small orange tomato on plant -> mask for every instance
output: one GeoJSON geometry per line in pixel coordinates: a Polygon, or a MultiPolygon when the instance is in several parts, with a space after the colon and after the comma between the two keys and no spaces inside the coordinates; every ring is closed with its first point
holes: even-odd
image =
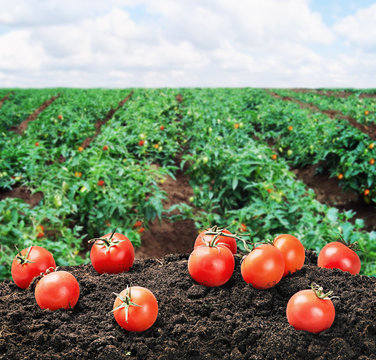
{"type": "Polygon", "coordinates": [[[61,114],[59,114],[57,118],[60,120],[64,119],[63,118],[63,115],[61,114]]]}
{"type": "Polygon", "coordinates": [[[35,146],[38,147],[39,146],[39,142],[35,142],[35,146]]]}
{"type": "Polygon", "coordinates": [[[370,143],[368,147],[370,147],[368,148],[372,150],[374,147],[374,143],[370,143]]]}
{"type": "Polygon", "coordinates": [[[237,123],[235,123],[234,126],[235,129],[238,129],[239,128],[239,124],[237,123]]]}
{"type": "Polygon", "coordinates": [[[138,144],[139,146],[143,146],[145,142],[144,140],[140,140],[138,144]]]}
{"type": "Polygon", "coordinates": [[[240,231],[242,232],[246,232],[247,231],[247,227],[246,224],[242,223],[240,226],[240,231]]]}
{"type": "Polygon", "coordinates": [[[140,227],[142,225],[142,221],[138,220],[138,222],[137,220],[133,226],[134,227],[140,227]]]}
{"type": "Polygon", "coordinates": [[[155,144],[152,146],[156,149],[158,149],[159,145],[160,144],[155,144]]]}
{"type": "Polygon", "coordinates": [[[343,178],[343,174],[341,173],[337,175],[337,178],[340,180],[344,179],[343,178]]]}
{"type": "Polygon", "coordinates": [[[79,152],[81,152],[85,149],[81,146],[79,146],[78,149],[79,152]]]}
{"type": "Polygon", "coordinates": [[[110,148],[106,145],[103,146],[103,151],[106,151],[110,148]]]}
{"type": "Polygon", "coordinates": [[[370,192],[370,190],[369,189],[365,189],[363,194],[365,195],[363,196],[368,196],[370,192]]]}
{"type": "Polygon", "coordinates": [[[291,126],[288,126],[288,130],[291,131],[293,130],[293,126],[289,125],[291,126]]]}
{"type": "Polygon", "coordinates": [[[369,115],[369,111],[367,110],[365,110],[364,113],[365,116],[369,115]]]}
{"type": "Polygon", "coordinates": [[[82,175],[82,173],[77,171],[76,171],[74,175],[76,177],[81,177],[82,175]]]}
{"type": "Polygon", "coordinates": [[[144,227],[140,227],[138,230],[138,233],[142,233],[146,230],[145,229],[144,227]]]}
{"type": "Polygon", "coordinates": [[[161,132],[162,131],[166,128],[162,125],[160,127],[161,132]]]}
{"type": "Polygon", "coordinates": [[[274,154],[271,156],[272,160],[276,160],[277,159],[277,155],[275,154],[274,154]]]}
{"type": "Polygon", "coordinates": [[[97,184],[99,185],[97,186],[104,186],[105,184],[104,180],[99,180],[97,184]]]}
{"type": "Polygon", "coordinates": [[[372,157],[369,161],[370,166],[371,165],[374,165],[375,161],[374,157],[373,159],[372,157]]]}

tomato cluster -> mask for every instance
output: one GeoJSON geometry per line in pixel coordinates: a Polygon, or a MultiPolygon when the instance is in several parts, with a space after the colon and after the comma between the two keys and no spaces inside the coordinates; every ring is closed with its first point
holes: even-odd
{"type": "MultiPolygon", "coordinates": [[[[253,249],[249,250],[246,241],[226,229],[221,229],[216,226],[210,229],[201,232],[197,237],[194,244],[194,249],[188,258],[188,271],[192,278],[200,284],[209,287],[221,286],[231,279],[235,266],[234,257],[237,251],[237,240],[242,241],[244,246],[248,253],[242,260],[240,269],[243,280],[257,289],[268,289],[279,283],[282,278],[299,270],[303,267],[305,259],[305,248],[297,238],[289,234],[283,234],[276,237],[272,243],[266,243],[258,245],[253,245],[253,249]]],[[[335,309],[330,297],[331,292],[324,293],[322,288],[316,284],[312,284],[310,289],[300,291],[293,295],[288,302],[286,310],[286,315],[289,323],[296,329],[317,333],[327,329],[332,325],[335,317],[335,309]]],[[[323,247],[318,257],[318,267],[335,268],[350,272],[352,274],[358,274],[360,270],[360,261],[358,256],[345,242],[332,242],[323,247]]]]}
{"type": "MultiPolygon", "coordinates": [[[[26,289],[36,278],[35,293],[35,301],[41,309],[53,310],[74,308],[80,297],[80,286],[75,276],[66,271],[57,271],[56,264],[52,254],[47,250],[39,246],[31,246],[17,254],[13,261],[11,270],[13,279],[17,286],[26,289]]],[[[153,293],[146,288],[135,286],[123,290],[116,298],[113,306],[114,318],[120,326],[129,331],[144,331],[151,327],[156,320],[158,313],[158,303],[153,293]]],[[[134,260],[134,248],[127,236],[114,232],[92,240],[93,244],[90,254],[91,262],[94,268],[99,274],[106,273],[115,273],[126,272],[132,267],[134,260]]]]}
{"type": "MultiPolygon", "coordinates": [[[[230,280],[235,268],[235,257],[237,253],[237,241],[241,241],[248,253],[242,260],[240,269],[243,280],[257,289],[269,289],[279,283],[282,278],[299,270],[303,267],[305,259],[305,249],[300,240],[289,234],[283,234],[274,238],[273,242],[255,245],[250,250],[246,241],[226,229],[215,226],[198,234],[194,244],[194,248],[188,259],[188,272],[195,281],[202,285],[209,287],[222,286],[230,280]]],[[[57,271],[55,260],[49,251],[39,246],[30,246],[17,254],[13,261],[11,271],[14,282],[21,288],[27,288],[36,278],[35,299],[41,309],[55,310],[73,308],[79,300],[80,288],[77,279],[68,271],[57,271]]],[[[316,333],[326,330],[334,323],[335,309],[330,297],[331,292],[324,293],[322,288],[316,284],[312,284],[310,289],[301,290],[293,295],[287,303],[286,316],[289,323],[296,329],[316,333]]],[[[153,293],[148,289],[138,286],[132,286],[125,289],[116,295],[112,310],[116,321],[125,330],[138,332],[148,330],[155,322],[158,315],[158,303],[153,293]]],[[[96,271],[100,274],[106,273],[113,274],[130,271],[134,261],[134,247],[126,236],[114,231],[99,238],[92,239],[93,244],[90,254],[91,263],[96,271]]],[[[358,255],[343,240],[327,244],[322,248],[318,256],[318,267],[335,268],[355,274],[359,273],[361,265],[358,255]]],[[[133,226],[137,228],[142,227],[142,221],[137,221],[133,226]]]]}

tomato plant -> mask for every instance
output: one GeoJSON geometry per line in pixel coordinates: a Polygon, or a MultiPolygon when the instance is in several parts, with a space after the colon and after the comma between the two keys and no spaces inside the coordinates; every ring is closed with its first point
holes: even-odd
{"type": "Polygon", "coordinates": [[[93,239],[94,243],[91,249],[90,254],[91,262],[95,270],[99,273],[119,273],[128,271],[133,264],[134,260],[134,248],[131,242],[126,236],[115,232],[107,234],[100,238],[93,239]]]}
{"type": "Polygon", "coordinates": [[[66,309],[74,307],[79,299],[80,289],[77,279],[70,273],[65,271],[54,271],[50,272],[47,272],[38,282],[35,288],[35,298],[38,305],[42,309],[56,310],[62,308],[66,309]]]}
{"type": "Polygon", "coordinates": [[[336,268],[345,271],[349,272],[354,275],[360,273],[361,263],[359,257],[354,250],[351,249],[348,244],[341,242],[337,241],[325,245],[321,250],[318,256],[318,266],[325,268],[336,268]]]}
{"type": "Polygon", "coordinates": [[[285,276],[289,273],[293,273],[302,268],[304,264],[305,258],[305,251],[304,247],[300,241],[295,237],[291,235],[287,234],[283,234],[278,236],[274,239],[273,245],[280,250],[284,258],[285,265],[284,272],[283,276],[285,276]]]}
{"type": "Polygon", "coordinates": [[[39,246],[31,246],[28,248],[24,249],[19,253],[15,257],[12,263],[11,270],[11,274],[13,279],[17,286],[21,288],[27,288],[30,284],[34,277],[38,276],[47,269],[51,267],[56,267],[56,264],[52,254],[44,248],[39,246]]]}
{"type": "Polygon", "coordinates": [[[252,250],[243,260],[241,264],[241,272],[243,279],[257,289],[267,289],[272,287],[280,281],[284,274],[285,266],[284,258],[281,251],[273,245],[267,244],[261,244],[252,250]]]}
{"type": "Polygon", "coordinates": [[[286,310],[286,315],[289,323],[297,330],[303,330],[314,333],[318,333],[327,329],[330,328],[334,321],[335,317],[335,309],[332,301],[329,297],[332,293],[331,291],[327,293],[323,293],[323,289],[316,284],[312,284],[310,289],[299,291],[292,296],[288,302],[286,310]]]}
{"type": "Polygon", "coordinates": [[[209,287],[220,286],[226,283],[231,277],[234,271],[235,263],[233,254],[228,247],[219,243],[216,240],[212,241],[203,245],[196,247],[190,255],[188,261],[188,270],[192,278],[199,283],[209,287]]]}
{"type": "Polygon", "coordinates": [[[208,230],[202,231],[197,237],[194,244],[194,248],[210,243],[215,236],[217,245],[223,245],[229,248],[229,249],[234,255],[237,251],[237,245],[235,237],[230,236],[226,236],[226,234],[232,235],[231,232],[226,229],[218,229],[216,226],[208,230]]]}
{"type": "Polygon", "coordinates": [[[114,293],[116,296],[113,307],[114,316],[117,323],[126,330],[138,332],[147,330],[149,328],[155,323],[158,315],[158,303],[153,293],[149,290],[143,287],[137,286],[132,286],[125,289],[119,294],[114,293]]]}

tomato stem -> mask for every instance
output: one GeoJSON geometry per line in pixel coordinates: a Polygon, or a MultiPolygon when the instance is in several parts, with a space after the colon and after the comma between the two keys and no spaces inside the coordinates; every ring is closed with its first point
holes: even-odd
{"type": "MultiPolygon", "coordinates": [[[[16,256],[17,260],[19,261],[21,265],[28,263],[34,263],[28,259],[28,257],[32,248],[32,246],[30,246],[24,256],[23,254],[22,256],[21,252],[18,252],[18,254],[16,256]]],[[[16,250],[18,251],[18,249],[16,250]]]]}
{"type": "Polygon", "coordinates": [[[131,306],[142,307],[142,305],[139,305],[131,301],[131,289],[127,284],[126,292],[125,296],[121,296],[121,295],[114,292],[112,293],[122,301],[122,303],[111,311],[112,312],[113,312],[121,308],[124,308],[125,310],[125,320],[128,324],[129,311],[129,307],[131,306]]]}
{"type": "MultiPolygon", "coordinates": [[[[231,234],[225,233],[224,234],[223,229],[218,229],[215,225],[214,227],[210,229],[203,234],[208,235],[215,235],[209,245],[213,247],[214,246],[219,244],[215,244],[217,237],[222,236],[226,237],[233,238],[242,242],[247,252],[251,252],[251,248],[250,250],[248,246],[249,245],[244,239],[236,234],[231,234]]],[[[253,243],[252,246],[253,247],[254,247],[253,243]]]]}
{"type": "Polygon", "coordinates": [[[337,296],[331,296],[333,293],[333,291],[324,292],[323,287],[320,286],[316,283],[312,282],[311,284],[311,288],[314,292],[318,298],[323,299],[327,299],[340,298],[337,296]]]}

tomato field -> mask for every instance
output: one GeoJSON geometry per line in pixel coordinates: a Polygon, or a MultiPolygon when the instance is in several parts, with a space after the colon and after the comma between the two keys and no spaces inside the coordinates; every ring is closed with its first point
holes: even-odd
{"type": "Polygon", "coordinates": [[[1,317],[5,319],[0,338],[0,358],[15,357],[20,346],[36,346],[28,356],[66,359],[70,358],[159,359],[187,358],[194,359],[294,359],[305,358],[326,359],[341,353],[341,359],[373,359],[376,333],[374,313],[376,274],[376,90],[329,90],[228,88],[215,89],[72,89],[53,89],[0,89],[0,279],[1,317]],[[74,275],[79,284],[80,292],[75,288],[73,302],[55,311],[38,309],[33,292],[52,272],[34,284],[27,279],[23,290],[12,281],[14,261],[41,269],[29,259],[39,246],[54,254],[45,269],[56,266],[74,275]],[[319,335],[295,330],[286,319],[286,302],[300,290],[308,289],[312,281],[333,292],[336,317],[319,335]],[[147,329],[128,336],[118,325],[138,310],[129,293],[134,285],[134,297],[143,285],[158,301],[158,316],[153,302],[154,315],[147,329]],[[326,244],[341,241],[338,250],[350,265],[341,271],[341,259],[318,260],[317,256],[326,244]],[[267,254],[276,263],[275,272],[262,279],[257,275],[266,262],[257,263],[254,251],[267,254]],[[290,263],[282,234],[291,234],[297,256],[290,263]],[[208,257],[217,257],[216,264],[223,260],[223,273],[211,267],[208,257]],[[125,254],[113,254],[119,263],[110,258],[112,250],[122,248],[125,254]],[[241,263],[240,258],[253,248],[241,263]]]}

